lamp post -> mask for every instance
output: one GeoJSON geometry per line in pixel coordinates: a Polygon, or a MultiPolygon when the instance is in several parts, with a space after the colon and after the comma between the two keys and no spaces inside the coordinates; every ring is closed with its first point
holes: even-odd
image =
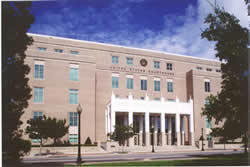
{"type": "Polygon", "coordinates": [[[200,139],[202,142],[202,147],[201,151],[204,151],[204,139],[203,132],[203,128],[201,128],[202,132],[200,133],[202,133],[200,139]]]}
{"type": "Polygon", "coordinates": [[[152,153],[154,153],[155,152],[154,147],[154,127],[153,123],[151,127],[152,137],[152,153]]]}
{"type": "Polygon", "coordinates": [[[80,103],[77,107],[78,119],[78,151],[77,164],[81,164],[82,163],[81,154],[81,139],[80,141],[81,137],[81,131],[80,126],[81,128],[81,122],[79,121],[81,121],[80,117],[82,110],[80,103]]]}

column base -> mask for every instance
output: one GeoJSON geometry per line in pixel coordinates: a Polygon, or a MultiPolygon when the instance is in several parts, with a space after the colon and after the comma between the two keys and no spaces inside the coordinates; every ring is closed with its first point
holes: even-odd
{"type": "Polygon", "coordinates": [[[145,144],[146,146],[150,146],[151,145],[150,142],[150,134],[151,133],[147,132],[145,134],[145,144]]]}
{"type": "Polygon", "coordinates": [[[177,146],[180,146],[181,144],[181,136],[180,132],[176,132],[177,142],[177,146]]]}
{"type": "Polygon", "coordinates": [[[165,132],[161,132],[161,145],[164,146],[166,145],[166,136],[165,132]]]}
{"type": "Polygon", "coordinates": [[[189,138],[190,145],[195,146],[194,135],[194,133],[192,132],[190,132],[190,140],[189,138]]]}

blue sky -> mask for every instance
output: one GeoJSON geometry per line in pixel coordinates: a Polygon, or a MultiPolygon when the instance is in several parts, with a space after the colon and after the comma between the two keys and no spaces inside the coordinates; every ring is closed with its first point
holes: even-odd
{"type": "MultiPolygon", "coordinates": [[[[207,14],[212,11],[210,6],[206,0],[63,0],[57,1],[41,1],[33,2],[32,11],[36,18],[35,22],[31,27],[29,32],[33,33],[56,36],[106,43],[162,51],[199,57],[208,58],[214,58],[214,44],[200,38],[201,30],[207,26],[203,24],[204,19],[207,14]]],[[[247,26],[247,11],[243,0],[217,0],[218,4],[225,7],[226,10],[232,13],[240,19],[243,26],[247,26]]]]}

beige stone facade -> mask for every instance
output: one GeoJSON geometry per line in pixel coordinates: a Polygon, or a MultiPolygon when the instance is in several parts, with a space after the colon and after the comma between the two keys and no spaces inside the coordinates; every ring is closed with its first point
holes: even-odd
{"type": "MultiPolygon", "coordinates": [[[[216,94],[220,89],[221,76],[220,69],[220,61],[212,60],[161,52],[97,43],[42,35],[28,34],[34,38],[33,46],[28,46],[26,62],[31,68],[29,75],[30,80],[29,83],[33,91],[33,96],[29,102],[29,106],[26,110],[22,118],[24,124],[27,119],[33,118],[35,112],[40,112],[48,116],[56,117],[60,119],[66,119],[69,124],[70,116],[70,112],[76,112],[76,108],[78,104],[70,104],[70,89],[78,90],[78,103],[82,105],[83,111],[81,118],[81,139],[83,143],[88,136],[93,141],[100,141],[102,142],[107,140],[107,122],[106,115],[107,106],[111,101],[112,92],[117,98],[126,99],[131,95],[135,99],[141,100],[147,96],[150,101],[156,101],[163,98],[166,102],[179,100],[180,103],[188,103],[190,97],[193,101],[193,110],[194,140],[197,141],[201,134],[201,128],[207,131],[205,117],[201,117],[202,107],[204,106],[206,97],[212,94],[216,94]],[[43,88],[43,99],[41,103],[34,102],[34,87],[43,88]],[[35,64],[43,64],[43,78],[39,79],[35,78],[35,64]],[[70,80],[70,66],[77,66],[78,70],[78,81],[74,81],[70,80]],[[112,76],[119,75],[119,81],[118,88],[112,88],[112,76]],[[132,76],[133,80],[133,89],[127,89],[127,78],[132,76]],[[146,77],[147,83],[147,90],[141,90],[141,79],[146,77]],[[154,79],[160,80],[160,91],[155,91],[154,79]],[[173,92],[168,92],[168,81],[173,82],[173,92]],[[210,82],[210,92],[205,92],[205,82],[210,82]],[[112,56],[118,56],[118,64],[112,64],[112,56]],[[132,58],[133,65],[127,65],[127,58],[132,58]],[[171,64],[172,68],[167,69],[167,63],[171,64]],[[142,59],[146,60],[146,66],[143,66],[145,62],[141,62],[142,59]],[[157,61],[156,65],[161,67],[155,68],[154,61],[157,61]],[[59,51],[55,49],[62,49],[59,51]]],[[[185,133],[188,132],[188,121],[185,121],[185,133]]],[[[76,130],[72,127],[70,134],[76,130]]],[[[188,116],[183,119],[188,120],[188,116]]],[[[23,128],[28,125],[23,124],[23,128]]],[[[69,139],[67,135],[64,139],[69,139]]],[[[189,135],[186,135],[186,141],[189,135]]]]}

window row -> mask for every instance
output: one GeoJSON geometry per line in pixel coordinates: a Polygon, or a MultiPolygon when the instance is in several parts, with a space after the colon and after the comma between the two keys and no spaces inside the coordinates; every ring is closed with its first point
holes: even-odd
{"type": "MultiPolygon", "coordinates": [[[[119,77],[117,76],[112,76],[112,88],[119,88],[119,77]]],[[[127,78],[126,83],[127,89],[133,89],[133,78],[127,78]]],[[[147,81],[146,79],[142,79],[141,78],[140,83],[141,90],[147,90],[147,81]]],[[[156,79],[154,81],[154,91],[160,91],[160,80],[156,79]]],[[[173,81],[169,81],[171,80],[167,81],[167,86],[168,92],[173,92],[173,81]]]]}
{"type": "MultiPolygon", "coordinates": [[[[133,58],[129,57],[126,57],[126,64],[130,66],[134,64],[133,62],[133,58]]],[[[112,64],[119,64],[119,57],[117,56],[112,56],[112,64]]],[[[153,61],[154,65],[153,63],[155,69],[160,69],[160,61],[153,61]]],[[[173,70],[173,64],[171,63],[166,63],[166,69],[169,70],[173,70]]]]}
{"type": "MultiPolygon", "coordinates": [[[[65,51],[62,49],[55,48],[54,51],[55,52],[59,53],[63,53],[65,51]]],[[[43,47],[38,47],[36,48],[40,51],[47,51],[47,48],[43,47]]],[[[78,55],[79,53],[79,52],[74,50],[70,50],[70,54],[78,55]]]]}
{"type": "MultiPolygon", "coordinates": [[[[44,62],[42,61],[36,61],[35,63],[34,74],[34,78],[37,79],[44,79],[44,62]]],[[[70,64],[69,73],[69,79],[72,81],[79,81],[79,65],[75,64],[70,64]]]]}
{"type": "MultiPolygon", "coordinates": [[[[197,66],[196,69],[199,70],[203,70],[203,68],[199,66],[197,66]]],[[[209,72],[213,71],[212,68],[206,68],[206,71],[210,71],[209,72]]],[[[221,72],[221,70],[219,69],[215,69],[216,72],[221,72]]]]}
{"type": "MultiPolygon", "coordinates": [[[[40,87],[34,87],[34,96],[33,94],[34,103],[43,103],[44,101],[44,88],[40,87]]],[[[78,89],[69,89],[69,104],[78,104],[78,89]]]]}

